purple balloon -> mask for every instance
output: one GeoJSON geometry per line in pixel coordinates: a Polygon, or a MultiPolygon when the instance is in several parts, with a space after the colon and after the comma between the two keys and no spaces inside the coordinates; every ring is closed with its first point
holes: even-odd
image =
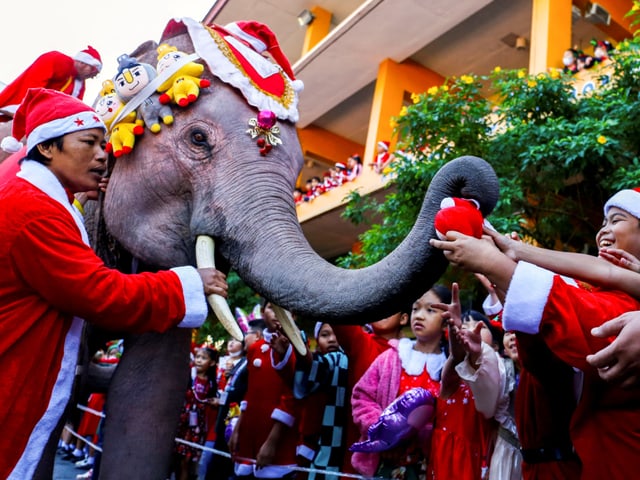
{"type": "Polygon", "coordinates": [[[396,446],[402,441],[412,436],[420,429],[428,426],[433,420],[435,409],[435,399],[431,393],[424,388],[419,387],[409,390],[397,398],[387,407],[383,410],[378,421],[371,425],[368,430],[368,439],[364,441],[355,443],[350,447],[350,451],[372,453],[386,451],[396,446]]]}

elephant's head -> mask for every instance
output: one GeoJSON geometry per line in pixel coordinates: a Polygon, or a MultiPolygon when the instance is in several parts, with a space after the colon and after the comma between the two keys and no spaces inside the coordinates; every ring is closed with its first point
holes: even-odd
{"type": "MultiPolygon", "coordinates": [[[[296,95],[287,77],[285,94],[278,101],[283,105],[277,123],[282,144],[275,146],[264,156],[249,132],[249,119],[255,119],[260,111],[275,108],[256,108],[236,82],[248,82],[246,73],[232,62],[215,64],[216,58],[231,59],[219,32],[212,32],[202,27],[190,25],[189,31],[175,27],[163,41],[189,53],[196,51],[203,58],[212,58],[203,75],[212,85],[201,90],[198,100],[186,108],[174,107],[175,122],[155,134],[147,131],[138,141],[132,153],[119,158],[113,170],[104,205],[105,221],[110,232],[136,257],[148,264],[164,268],[184,264],[195,264],[194,245],[199,234],[215,238],[218,264],[233,268],[249,286],[273,302],[295,313],[339,323],[364,323],[396,312],[399,304],[417,298],[439,278],[446,268],[445,258],[430,246],[428,240],[434,236],[433,219],[443,197],[460,196],[477,199],[485,216],[492,210],[498,198],[498,183],[492,168],[480,158],[464,157],[450,162],[434,178],[415,226],[399,247],[378,264],[359,270],[345,270],[328,263],[314,252],[304,237],[296,215],[292,194],[303,160],[295,126],[295,103],[289,103],[296,95]],[[219,70],[228,69],[231,64],[237,70],[221,82],[219,70]],[[214,56],[207,49],[217,49],[214,56]]],[[[140,61],[155,64],[157,52],[152,44],[134,53],[140,61]]]]}

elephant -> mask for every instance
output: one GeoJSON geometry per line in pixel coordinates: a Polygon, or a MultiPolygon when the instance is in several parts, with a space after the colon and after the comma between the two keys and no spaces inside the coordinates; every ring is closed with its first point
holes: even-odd
{"type": "MultiPolygon", "coordinates": [[[[246,86],[233,84],[237,75],[227,82],[218,77],[220,66],[207,64],[202,78],[212,82],[188,108],[175,109],[175,122],[157,134],[142,134],[132,152],[113,161],[108,189],[98,207],[87,213],[87,227],[98,251],[105,253],[110,263],[128,266],[132,257],[137,265],[149,270],[196,263],[195,246],[197,237],[205,235],[215,239],[215,263],[222,271],[234,270],[255,291],[277,305],[296,314],[335,323],[363,324],[396,312],[399,305],[419,297],[444,273],[448,263],[440,251],[431,247],[428,239],[436,237],[432,221],[444,197],[476,198],[484,216],[488,216],[498,201],[499,182],[491,166],[479,157],[461,157],[446,164],[434,177],[415,225],[404,241],[380,263],[356,271],[335,267],[315,253],[303,235],[291,194],[304,161],[295,126],[295,105],[287,102],[278,114],[277,124],[266,133],[278,136],[266,153],[249,128],[261,111],[276,109],[257,106],[246,95],[246,86]],[[114,256],[114,245],[126,252],[114,256]]],[[[190,332],[176,329],[164,334],[145,334],[125,338],[125,352],[108,388],[100,479],[130,478],[155,480],[167,478],[179,411],[183,401],[189,360],[190,332]]],[[[205,56],[207,47],[196,42],[192,31],[214,33],[190,20],[171,21],[159,43],[170,43],[181,51],[205,56]]],[[[141,44],[131,55],[143,62],[153,63],[158,43],[151,41],[141,44]]],[[[288,99],[299,92],[284,88],[288,99]]]]}

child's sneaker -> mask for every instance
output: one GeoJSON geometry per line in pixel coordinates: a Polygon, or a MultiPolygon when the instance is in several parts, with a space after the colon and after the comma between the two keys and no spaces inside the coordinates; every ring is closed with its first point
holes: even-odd
{"type": "Polygon", "coordinates": [[[93,469],[89,469],[86,473],[76,475],[76,480],[91,480],[92,478],[93,473],[93,469]]]}

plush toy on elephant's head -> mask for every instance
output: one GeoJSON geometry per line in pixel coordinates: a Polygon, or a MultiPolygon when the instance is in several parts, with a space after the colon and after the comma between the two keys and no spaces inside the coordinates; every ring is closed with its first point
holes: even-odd
{"type": "MultiPolygon", "coordinates": [[[[100,116],[108,130],[108,140],[106,148],[107,152],[113,152],[114,156],[119,157],[124,154],[130,153],[135,144],[135,137],[142,134],[144,130],[143,121],[137,118],[136,111],[132,111],[114,124],[113,123],[125,105],[116,93],[109,93],[98,98],[94,108],[97,114],[100,116]]],[[[108,86],[103,85],[103,91],[109,91],[108,86]]]]}
{"type": "MultiPolygon", "coordinates": [[[[157,91],[161,93],[160,102],[166,104],[172,101],[181,107],[185,107],[193,102],[198,98],[201,88],[210,87],[210,80],[198,78],[204,73],[204,66],[194,62],[188,62],[180,68],[158,87],[157,91]]],[[[157,71],[159,75],[186,56],[187,54],[168,44],[162,44],[157,48],[158,56],[157,71]]]]}
{"type": "MultiPolygon", "coordinates": [[[[115,90],[119,97],[126,103],[130,101],[146,87],[151,82],[156,78],[157,73],[153,66],[147,63],[140,62],[134,57],[124,54],[118,57],[118,72],[114,78],[115,90]]],[[[174,120],[173,113],[170,107],[162,104],[160,101],[160,96],[155,92],[149,92],[149,96],[143,100],[137,109],[139,116],[144,122],[149,130],[153,133],[158,133],[161,129],[160,121],[166,125],[172,124],[174,120]]]]}
{"type": "Polygon", "coordinates": [[[434,219],[434,223],[437,235],[440,239],[444,239],[448,231],[457,231],[466,235],[473,236],[477,238],[482,238],[484,220],[476,200],[452,197],[448,197],[441,200],[440,209],[436,214],[434,219]]]}

